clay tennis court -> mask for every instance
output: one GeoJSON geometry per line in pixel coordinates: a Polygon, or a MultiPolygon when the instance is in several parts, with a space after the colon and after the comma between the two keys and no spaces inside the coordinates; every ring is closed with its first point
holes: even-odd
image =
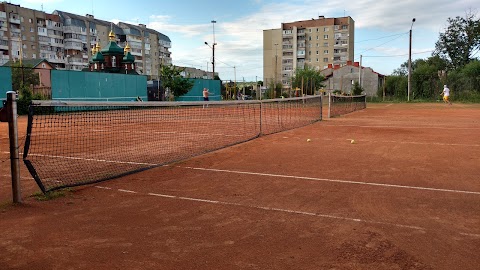
{"type": "MultiPolygon", "coordinates": [[[[22,189],[25,204],[10,206],[9,161],[1,163],[0,201],[5,202],[0,211],[0,269],[479,269],[480,255],[480,106],[467,104],[368,104],[367,109],[336,118],[324,120],[305,127],[267,136],[173,164],[156,168],[113,180],[73,189],[63,197],[47,201],[38,201],[29,195],[39,190],[22,164],[22,189]]],[[[2,162],[8,157],[7,124],[0,123],[2,162]]],[[[21,116],[18,127],[24,135],[26,119],[21,116]]]]}

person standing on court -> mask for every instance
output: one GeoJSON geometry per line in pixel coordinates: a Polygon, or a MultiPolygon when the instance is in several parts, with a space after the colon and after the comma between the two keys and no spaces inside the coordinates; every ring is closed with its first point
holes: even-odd
{"type": "Polygon", "coordinates": [[[443,95],[443,99],[444,103],[448,103],[450,105],[452,104],[449,99],[450,91],[450,89],[446,86],[448,85],[444,85],[443,91],[442,91],[441,95],[443,95]]]}
{"type": "MultiPolygon", "coordinates": [[[[206,88],[204,88],[203,91],[203,100],[205,101],[209,101],[209,95],[210,93],[208,89],[206,88]]],[[[204,108],[209,106],[204,104],[203,107],[204,108]]]]}

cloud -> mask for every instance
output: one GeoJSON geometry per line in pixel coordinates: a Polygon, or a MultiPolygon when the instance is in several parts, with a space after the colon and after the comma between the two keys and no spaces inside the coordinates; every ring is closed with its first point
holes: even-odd
{"type": "MultiPolygon", "coordinates": [[[[477,5],[476,1],[468,0],[453,1],[449,0],[405,0],[401,1],[395,0],[384,1],[368,0],[357,0],[354,4],[349,0],[326,1],[310,0],[279,3],[264,3],[264,1],[251,0],[260,5],[256,12],[230,20],[226,17],[217,20],[215,25],[216,57],[216,70],[223,68],[230,71],[233,66],[252,70],[251,74],[262,75],[263,61],[263,30],[280,28],[282,22],[291,22],[316,18],[320,15],[327,17],[334,17],[351,16],[355,21],[356,30],[368,31],[370,36],[377,37],[408,32],[411,26],[412,18],[417,18],[414,26],[417,34],[415,38],[422,42],[413,50],[419,52],[432,50],[438,36],[438,32],[443,30],[449,17],[463,16],[467,10],[477,5]]],[[[205,40],[212,44],[212,24],[198,24],[182,25],[174,23],[176,18],[162,15],[152,15],[148,27],[168,35],[172,40],[173,63],[189,63],[193,66],[206,68],[206,62],[211,61],[212,50],[203,44],[205,40]]],[[[367,53],[373,55],[378,54],[388,56],[403,55],[408,52],[408,35],[400,39],[384,45],[385,40],[371,41],[355,48],[356,58],[361,50],[371,48],[367,53]]],[[[400,57],[394,57],[395,61],[403,62],[404,58],[400,57]]],[[[356,40],[361,40],[366,38],[356,34],[356,40]]],[[[418,57],[429,57],[422,54],[418,57]]],[[[392,70],[400,65],[390,68],[392,70]]]]}

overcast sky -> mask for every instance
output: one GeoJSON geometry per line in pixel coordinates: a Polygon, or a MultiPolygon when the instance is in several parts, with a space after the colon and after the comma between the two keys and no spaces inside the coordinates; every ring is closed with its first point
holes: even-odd
{"type": "Polygon", "coordinates": [[[62,0],[24,0],[22,1],[6,1],[28,8],[40,10],[51,13],[56,9],[80,15],[92,14],[99,19],[116,22],[121,21],[136,24],[141,23],[166,35],[171,39],[173,64],[198,68],[211,71],[212,50],[204,42],[213,43],[213,31],[216,44],[215,50],[215,69],[222,80],[243,80],[247,81],[262,80],[263,72],[263,30],[280,28],[282,23],[316,18],[320,15],[327,17],[336,17],[351,16],[355,22],[355,61],[359,61],[362,54],[362,65],[370,67],[382,74],[389,75],[395,69],[408,60],[409,31],[414,17],[417,21],[413,24],[412,59],[429,57],[434,49],[436,41],[447,25],[447,19],[459,16],[464,17],[467,12],[471,11],[478,14],[479,0],[359,0],[354,1],[346,0],[328,1],[324,0],[284,1],[244,0],[230,1],[226,0],[186,1],[143,0],[127,1],[86,0],[82,1],[62,0]],[[212,20],[216,21],[213,28],[212,20]]]}

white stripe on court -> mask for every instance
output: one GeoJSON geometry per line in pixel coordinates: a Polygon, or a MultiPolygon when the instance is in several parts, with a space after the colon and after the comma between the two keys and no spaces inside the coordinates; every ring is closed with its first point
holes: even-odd
{"type": "Polygon", "coordinates": [[[299,176],[283,175],[275,174],[261,173],[241,171],[228,170],[218,169],[200,168],[183,166],[176,166],[174,167],[188,169],[205,171],[222,172],[240,174],[250,175],[263,176],[283,178],[290,178],[303,180],[320,181],[350,184],[366,185],[375,186],[397,188],[420,190],[443,192],[458,193],[467,194],[480,195],[480,192],[474,191],[459,190],[447,189],[435,188],[415,186],[407,186],[403,185],[389,184],[369,182],[364,182],[347,180],[333,179],[320,178],[299,176]]]}
{"type": "MultiPolygon", "coordinates": [[[[31,180],[34,178],[32,177],[24,177],[20,176],[20,179],[26,179],[31,180]]],[[[11,175],[1,175],[4,177],[11,177],[11,175]]]]}
{"type": "Polygon", "coordinates": [[[333,125],[335,124],[326,124],[322,126],[342,127],[347,127],[368,128],[388,128],[409,129],[437,129],[456,130],[460,129],[471,130],[480,130],[480,127],[474,127],[470,128],[466,127],[446,127],[426,126],[420,126],[412,127],[400,126],[380,125],[357,125],[339,124],[333,125]]]}
{"type": "MultiPolygon", "coordinates": [[[[388,187],[409,189],[420,190],[443,192],[458,193],[480,195],[480,192],[474,191],[461,190],[445,189],[425,187],[388,184],[369,182],[365,182],[346,180],[321,178],[298,176],[283,175],[262,173],[239,171],[218,169],[200,168],[191,167],[185,166],[175,166],[175,167],[188,169],[208,171],[222,172],[251,175],[264,176],[284,178],[289,178],[306,180],[317,181],[333,182],[349,184],[369,185],[374,186],[388,187]]],[[[155,166],[160,166],[160,164],[150,163],[127,162],[123,161],[104,160],[96,159],[90,159],[78,157],[55,156],[47,155],[37,155],[33,154],[32,156],[38,156],[56,158],[61,158],[77,160],[82,160],[91,161],[112,163],[123,164],[140,165],[155,166]]],[[[169,165],[162,165],[165,166],[171,166],[169,165]]]]}
{"type": "MultiPolygon", "coordinates": [[[[339,216],[309,212],[278,208],[252,205],[248,205],[237,203],[220,201],[189,197],[169,195],[164,194],[152,193],[147,193],[146,195],[164,198],[183,200],[199,202],[215,204],[233,206],[249,208],[263,210],[279,212],[294,214],[304,215],[325,218],[342,220],[346,221],[359,222],[375,224],[393,226],[403,228],[418,230],[425,230],[424,228],[416,226],[384,222],[364,220],[363,219],[343,217],[339,216]]],[[[143,193],[136,192],[132,191],[128,191],[128,193],[133,193],[143,195],[143,193]]],[[[97,188],[104,189],[108,189],[101,186],[94,186],[97,188]]],[[[127,192],[119,188],[118,191],[123,192],[127,192]]]]}
{"type": "Polygon", "coordinates": [[[117,161],[109,160],[97,159],[78,157],[59,156],[49,155],[33,154],[29,154],[29,156],[35,156],[53,158],[59,158],[76,160],[91,161],[101,162],[112,163],[122,164],[139,165],[157,166],[160,164],[148,163],[131,162],[123,161],[117,161]]]}

